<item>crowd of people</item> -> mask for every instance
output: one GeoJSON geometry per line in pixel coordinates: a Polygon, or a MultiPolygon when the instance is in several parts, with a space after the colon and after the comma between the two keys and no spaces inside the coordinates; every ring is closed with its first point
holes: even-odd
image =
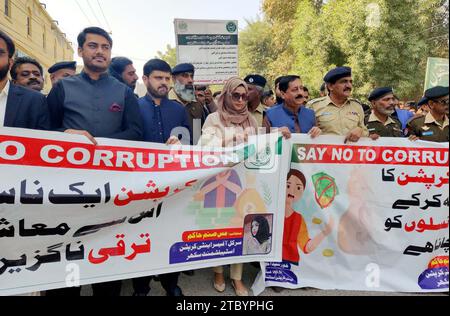
{"type": "MultiPolygon", "coordinates": [[[[412,140],[449,142],[449,87],[435,87],[426,91],[423,99],[417,104],[401,104],[392,87],[376,87],[368,98],[369,106],[351,97],[353,87],[352,70],[348,67],[339,67],[331,70],[325,75],[320,97],[313,100],[299,75],[287,75],[279,77],[275,82],[273,91],[269,89],[267,81],[261,74],[251,74],[242,79],[235,77],[228,80],[221,91],[215,93],[206,85],[195,85],[195,67],[191,64],[180,64],[172,68],[165,60],[151,59],[144,66],[142,79],[147,89],[147,94],[140,98],[134,93],[138,79],[132,60],[125,57],[110,58],[114,42],[107,32],[97,27],[88,27],[78,35],[78,54],[83,60],[83,71],[76,75],[76,62],[59,62],[48,70],[51,76],[52,88],[47,96],[41,93],[44,86],[43,68],[36,60],[26,57],[14,58],[15,48],[13,40],[5,33],[0,31],[0,126],[57,131],[85,136],[95,145],[97,137],[158,143],[170,145],[179,143],[205,146],[226,147],[245,142],[249,136],[263,133],[278,132],[288,139],[295,133],[309,134],[313,138],[323,135],[336,135],[345,136],[345,142],[357,142],[364,136],[376,140],[380,137],[408,137],[412,140]]],[[[179,296],[184,294],[178,284],[179,272],[157,276],[169,296],[179,296]]],[[[243,264],[233,264],[231,268],[231,281],[237,296],[248,296],[248,289],[242,281],[243,264]]],[[[93,285],[93,295],[119,296],[121,289],[121,281],[93,285]]],[[[145,296],[149,294],[152,277],[133,279],[134,296],[145,296]]],[[[224,267],[215,267],[213,287],[220,292],[225,291],[224,267]]],[[[47,291],[47,295],[80,295],[80,288],[67,288],[62,290],[47,291]]]]}

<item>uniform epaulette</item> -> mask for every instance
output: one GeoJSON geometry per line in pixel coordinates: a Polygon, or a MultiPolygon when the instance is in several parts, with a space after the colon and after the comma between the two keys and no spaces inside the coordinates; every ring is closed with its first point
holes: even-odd
{"type": "Polygon", "coordinates": [[[320,97],[322,98],[317,98],[310,101],[306,104],[307,109],[308,108],[313,107],[311,106],[326,99],[326,97],[320,97]]]}
{"type": "Polygon", "coordinates": [[[353,101],[360,104],[362,107],[363,105],[363,104],[360,100],[353,98],[349,98],[349,101],[353,101]]]}
{"type": "Polygon", "coordinates": [[[419,119],[424,119],[425,122],[425,117],[427,116],[423,115],[415,115],[415,116],[408,120],[407,124],[409,124],[419,119]]]}

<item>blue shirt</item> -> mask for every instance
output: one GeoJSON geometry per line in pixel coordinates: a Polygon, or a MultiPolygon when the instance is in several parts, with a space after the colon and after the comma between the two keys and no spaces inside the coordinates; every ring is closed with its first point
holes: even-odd
{"type": "Polygon", "coordinates": [[[284,127],[288,127],[291,133],[300,133],[307,134],[316,124],[316,120],[314,111],[309,109],[302,106],[299,108],[298,113],[294,113],[283,104],[271,108],[266,111],[266,119],[267,127],[272,127],[277,128],[284,127]]]}
{"type": "Polygon", "coordinates": [[[177,136],[183,135],[182,139],[183,143],[187,143],[187,137],[190,137],[190,132],[191,134],[187,113],[184,107],[177,102],[172,101],[167,98],[162,99],[160,106],[157,106],[154,102],[152,98],[147,95],[139,99],[139,106],[144,125],[143,132],[144,130],[144,141],[156,143],[166,143],[167,141],[172,135],[177,136]],[[180,132],[180,130],[174,131],[175,128],[184,128],[184,133],[180,132]]]}

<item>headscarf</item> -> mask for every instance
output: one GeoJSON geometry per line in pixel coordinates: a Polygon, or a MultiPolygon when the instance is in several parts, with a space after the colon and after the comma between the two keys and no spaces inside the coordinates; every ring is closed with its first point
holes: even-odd
{"type": "Polygon", "coordinates": [[[257,239],[260,244],[264,243],[266,241],[271,237],[270,228],[268,221],[265,217],[261,216],[258,216],[253,219],[252,223],[256,221],[259,225],[259,227],[258,232],[254,236],[252,232],[252,234],[255,239],[257,239]]]}
{"type": "Polygon", "coordinates": [[[248,86],[242,79],[235,77],[228,79],[225,85],[221,94],[218,99],[218,112],[220,116],[221,121],[224,125],[226,127],[238,126],[244,129],[253,128],[256,133],[258,125],[256,121],[249,111],[247,106],[239,110],[234,108],[232,100],[232,94],[239,86],[243,86],[248,94],[248,86]]]}

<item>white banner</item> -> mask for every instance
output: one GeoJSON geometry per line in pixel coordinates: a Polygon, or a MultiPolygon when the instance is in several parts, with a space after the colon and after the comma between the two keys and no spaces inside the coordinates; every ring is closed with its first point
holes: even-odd
{"type": "Polygon", "coordinates": [[[193,147],[167,147],[163,145],[102,139],[97,139],[99,146],[93,146],[83,137],[58,133],[3,128],[0,132],[0,295],[9,295],[131,278],[215,266],[232,263],[281,260],[281,241],[283,226],[284,185],[280,181],[280,175],[286,174],[289,162],[285,159],[288,146],[277,134],[253,139],[249,145],[220,151],[193,147]]]}
{"type": "Polygon", "coordinates": [[[328,290],[334,289],[366,291],[430,292],[444,292],[449,290],[449,166],[449,144],[418,142],[413,143],[406,139],[383,138],[376,142],[362,141],[354,145],[343,145],[344,140],[336,137],[322,137],[315,141],[306,136],[294,135],[291,171],[286,178],[287,182],[283,247],[283,262],[262,263],[262,270],[253,286],[254,293],[260,294],[266,286],[293,288],[311,287],[328,290]]]}
{"type": "Polygon", "coordinates": [[[238,21],[202,20],[174,19],[177,49],[177,59],[178,63],[190,63],[194,65],[195,69],[195,84],[223,84],[230,78],[234,76],[238,76],[239,71],[238,60],[238,21]]]}

